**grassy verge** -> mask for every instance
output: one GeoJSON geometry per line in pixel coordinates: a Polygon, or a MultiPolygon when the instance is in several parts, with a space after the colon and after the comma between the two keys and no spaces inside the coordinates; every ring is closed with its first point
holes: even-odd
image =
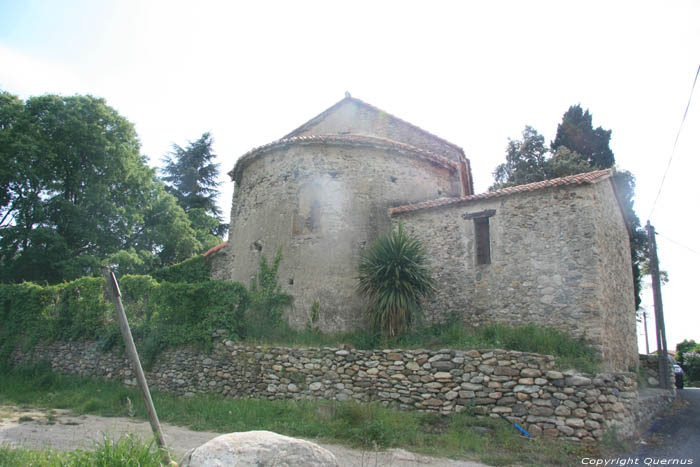
{"type": "Polygon", "coordinates": [[[142,467],[161,467],[161,456],[152,443],[147,443],[129,436],[124,436],[115,441],[106,438],[89,451],[79,450],[65,453],[46,449],[42,450],[33,450],[22,448],[16,448],[0,445],[0,467],[34,466],[39,467],[90,467],[94,466],[109,467],[137,466],[142,467]]]}
{"type": "MultiPolygon", "coordinates": [[[[444,416],[432,413],[398,412],[372,404],[321,402],[268,401],[249,399],[223,399],[210,395],[182,398],[154,391],[153,398],[161,421],[200,430],[227,432],[255,430],[268,430],[292,436],[344,444],[363,449],[398,447],[430,455],[477,459],[495,465],[570,465],[595,454],[595,447],[547,440],[528,440],[521,437],[513,426],[501,419],[481,418],[465,413],[444,416]]],[[[137,390],[109,382],[54,374],[42,367],[6,369],[0,383],[0,403],[68,409],[81,413],[109,416],[129,416],[131,412],[135,417],[146,418],[137,390]]]]}

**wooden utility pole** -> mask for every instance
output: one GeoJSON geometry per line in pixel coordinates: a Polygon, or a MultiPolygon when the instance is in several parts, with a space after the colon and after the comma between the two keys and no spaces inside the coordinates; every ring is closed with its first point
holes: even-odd
{"type": "Polygon", "coordinates": [[[649,352],[649,340],[648,336],[647,319],[647,310],[643,308],[643,314],[642,312],[643,320],[645,337],[646,353],[648,356],[649,352]]]}
{"type": "Polygon", "coordinates": [[[121,299],[121,295],[117,281],[113,273],[109,267],[103,268],[108,294],[113,300],[117,311],[117,315],[122,335],[130,362],[133,370],[137,377],[138,385],[143,397],[150,424],[158,447],[162,454],[165,465],[172,465],[174,464],[169,455],[163,436],[158,418],[138,355],[123,306],[121,299]]]}
{"type": "Polygon", "coordinates": [[[669,389],[670,367],[668,358],[663,309],[659,268],[655,235],[656,235],[654,227],[647,220],[646,229],[648,234],[650,267],[652,279],[652,284],[655,314],[658,362],[659,374],[660,382],[663,388],[669,389]]]}

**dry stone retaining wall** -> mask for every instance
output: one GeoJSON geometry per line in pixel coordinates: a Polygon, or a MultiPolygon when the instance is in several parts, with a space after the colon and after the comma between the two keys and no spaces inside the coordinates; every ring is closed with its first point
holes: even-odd
{"type": "MultiPolygon", "coordinates": [[[[662,387],[661,380],[659,376],[659,370],[658,366],[659,364],[657,355],[639,355],[640,365],[640,373],[644,380],[644,385],[650,388],[658,388],[662,387]]],[[[668,387],[675,391],[675,378],[671,364],[669,362],[668,387]]]]}
{"type": "MultiPolygon", "coordinates": [[[[594,375],[555,370],[553,356],[502,350],[352,350],[333,348],[308,349],[239,345],[227,340],[218,344],[210,355],[189,348],[163,352],[146,376],[151,388],[186,396],[209,392],[228,397],[252,397],[264,399],[323,400],[373,402],[405,410],[419,410],[446,413],[468,411],[480,415],[503,416],[523,426],[532,434],[576,440],[600,441],[606,426],[615,426],[620,434],[627,436],[634,434],[641,413],[638,400],[636,375],[632,373],[605,373],[594,375]]],[[[55,371],[120,381],[128,385],[137,384],[125,355],[117,350],[102,352],[96,342],[57,342],[37,345],[31,355],[17,349],[12,357],[18,362],[48,360],[55,371]]]]}

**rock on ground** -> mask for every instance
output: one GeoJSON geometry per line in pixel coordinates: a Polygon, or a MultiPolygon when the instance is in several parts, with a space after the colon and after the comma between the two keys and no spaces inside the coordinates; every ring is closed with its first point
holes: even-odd
{"type": "Polygon", "coordinates": [[[185,467],[216,467],[220,466],[243,467],[292,467],[296,466],[315,467],[338,467],[335,456],[329,451],[311,442],[293,438],[267,431],[250,431],[248,432],[232,433],[219,436],[211,440],[186,454],[180,466],[185,467]]]}

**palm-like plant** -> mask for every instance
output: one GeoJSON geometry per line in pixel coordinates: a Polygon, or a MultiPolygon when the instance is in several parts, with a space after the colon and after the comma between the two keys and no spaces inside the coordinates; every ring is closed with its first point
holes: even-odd
{"type": "Polygon", "coordinates": [[[369,299],[368,314],[373,326],[379,329],[387,336],[394,337],[408,328],[421,311],[421,299],[428,297],[435,292],[435,283],[429,270],[427,257],[421,241],[414,235],[405,233],[401,222],[397,229],[390,234],[379,237],[370,247],[361,260],[359,267],[358,290],[369,299]]]}

